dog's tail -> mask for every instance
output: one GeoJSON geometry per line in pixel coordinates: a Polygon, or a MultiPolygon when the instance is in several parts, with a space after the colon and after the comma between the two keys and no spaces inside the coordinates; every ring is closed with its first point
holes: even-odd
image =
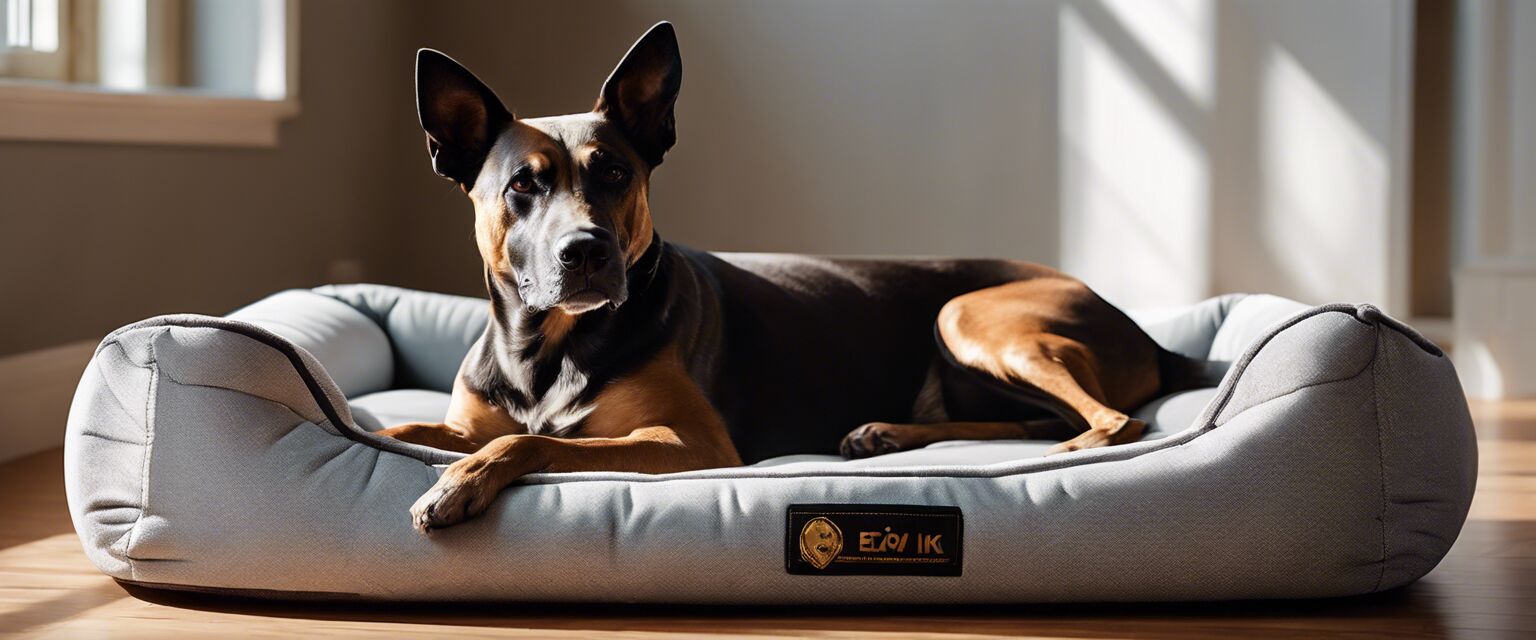
{"type": "Polygon", "coordinates": [[[1160,384],[1160,396],[1180,391],[1218,386],[1232,364],[1227,361],[1207,360],[1192,358],[1159,347],[1158,361],[1160,384]]]}

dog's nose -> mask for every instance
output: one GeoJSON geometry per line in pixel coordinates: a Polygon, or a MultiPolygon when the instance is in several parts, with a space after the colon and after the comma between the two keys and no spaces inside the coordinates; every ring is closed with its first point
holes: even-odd
{"type": "Polygon", "coordinates": [[[595,271],[605,265],[609,258],[609,241],[592,232],[584,231],[568,234],[557,253],[557,258],[564,270],[575,271],[587,267],[595,271]]]}

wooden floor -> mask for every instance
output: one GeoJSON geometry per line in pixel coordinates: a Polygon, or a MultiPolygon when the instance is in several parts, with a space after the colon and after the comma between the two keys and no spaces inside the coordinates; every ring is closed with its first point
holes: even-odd
{"type": "Polygon", "coordinates": [[[1476,405],[1481,454],[1479,489],[1468,524],[1447,559],[1420,583],[1391,593],[1342,600],[1142,606],[1111,605],[913,609],[652,608],[524,605],[446,607],[438,605],[364,606],[265,603],[125,589],[96,571],[85,558],[65,512],[60,453],[54,450],[0,467],[0,636],[49,638],[274,637],[286,635],[532,637],[812,636],[834,638],[898,637],[961,638],[990,637],[1388,637],[1536,638],[1536,402],[1476,405]]]}

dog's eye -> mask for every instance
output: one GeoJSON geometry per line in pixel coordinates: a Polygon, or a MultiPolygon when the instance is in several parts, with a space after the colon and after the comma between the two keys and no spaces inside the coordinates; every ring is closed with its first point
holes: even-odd
{"type": "Polygon", "coordinates": [[[625,181],[629,176],[628,171],[623,167],[614,163],[602,169],[599,174],[601,179],[608,184],[619,184],[625,181]]]}
{"type": "Polygon", "coordinates": [[[534,192],[537,188],[537,184],[530,175],[523,173],[514,176],[508,186],[515,192],[525,194],[534,192]]]}

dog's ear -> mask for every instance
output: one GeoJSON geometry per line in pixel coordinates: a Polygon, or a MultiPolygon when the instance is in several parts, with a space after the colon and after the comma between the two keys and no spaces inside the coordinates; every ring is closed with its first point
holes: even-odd
{"type": "Polygon", "coordinates": [[[434,171],[441,176],[457,181],[467,189],[471,187],[496,138],[512,117],[492,90],[467,69],[443,53],[430,49],[419,49],[416,62],[416,84],[418,116],[426,135],[434,171]]]}
{"type": "Polygon", "coordinates": [[[659,22],[634,44],[606,81],[594,110],[604,114],[622,128],[636,146],[641,155],[653,166],[660,164],[665,153],[676,141],[674,107],[681,85],[682,63],[674,29],[669,22],[659,22]]]}

